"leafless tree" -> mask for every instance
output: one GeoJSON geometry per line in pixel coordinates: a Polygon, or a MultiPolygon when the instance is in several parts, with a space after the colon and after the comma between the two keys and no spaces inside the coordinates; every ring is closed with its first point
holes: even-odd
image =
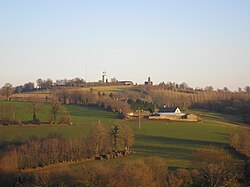
{"type": "Polygon", "coordinates": [[[0,106],[0,119],[1,123],[10,125],[11,124],[15,122],[15,115],[16,109],[13,105],[9,104],[4,104],[0,106]]]}
{"type": "Polygon", "coordinates": [[[244,90],[247,92],[250,92],[250,86],[246,86],[244,90]]]}
{"type": "Polygon", "coordinates": [[[123,146],[123,147],[125,151],[129,151],[130,148],[133,144],[134,146],[135,141],[134,137],[133,132],[130,127],[126,124],[125,124],[121,126],[120,131],[120,136],[119,138],[121,139],[123,146]]]}
{"type": "Polygon", "coordinates": [[[206,148],[198,150],[197,150],[195,162],[196,166],[197,165],[201,178],[201,182],[206,186],[215,186],[213,187],[222,186],[231,186],[236,183],[237,183],[237,179],[241,178],[242,172],[242,168],[240,164],[232,158],[232,156],[228,153],[222,150],[220,150],[214,147],[208,147],[210,148],[206,148]]]}
{"type": "Polygon", "coordinates": [[[90,132],[87,138],[88,150],[89,155],[94,156],[98,156],[103,153],[104,153],[107,148],[108,148],[109,144],[108,140],[109,140],[107,131],[106,130],[100,122],[93,124],[91,128],[90,132]]]}
{"type": "Polygon", "coordinates": [[[55,124],[57,123],[57,119],[61,105],[59,102],[54,99],[52,99],[52,100],[49,105],[50,105],[49,114],[49,120],[50,124],[55,124]]]}
{"type": "Polygon", "coordinates": [[[6,83],[2,88],[2,93],[5,97],[6,95],[7,100],[9,101],[11,94],[12,96],[13,91],[13,87],[10,83],[6,83]]]}
{"type": "Polygon", "coordinates": [[[59,113],[60,119],[60,123],[65,124],[71,124],[71,120],[70,115],[67,109],[62,105],[61,104],[59,113]]]}
{"type": "Polygon", "coordinates": [[[39,123],[39,119],[37,117],[37,113],[43,110],[44,106],[44,104],[38,101],[34,100],[33,100],[29,102],[28,105],[28,109],[32,114],[33,115],[32,119],[32,123],[39,123]]]}

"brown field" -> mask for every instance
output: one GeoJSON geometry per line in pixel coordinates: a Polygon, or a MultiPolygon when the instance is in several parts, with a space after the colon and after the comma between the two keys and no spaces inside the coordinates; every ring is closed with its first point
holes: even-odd
{"type": "Polygon", "coordinates": [[[52,95],[51,93],[27,93],[23,94],[15,94],[11,95],[10,100],[17,101],[29,101],[34,99],[43,102],[47,99],[45,98],[49,99],[53,96],[52,95]]]}

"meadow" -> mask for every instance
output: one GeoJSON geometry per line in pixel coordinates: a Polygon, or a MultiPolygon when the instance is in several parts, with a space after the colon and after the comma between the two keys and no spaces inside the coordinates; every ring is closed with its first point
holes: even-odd
{"type": "MultiPolygon", "coordinates": [[[[123,85],[119,86],[96,86],[92,88],[95,91],[103,92],[108,93],[117,93],[121,92],[125,90],[129,90],[129,89],[134,87],[132,86],[126,86],[123,85]]],[[[91,88],[87,87],[89,88],[83,88],[80,90],[88,90],[91,88]]]]}
{"type": "MultiPolygon", "coordinates": [[[[95,108],[71,105],[65,105],[69,112],[73,123],[73,125],[22,125],[6,126],[0,125],[0,139],[7,143],[16,142],[23,142],[32,136],[36,136],[40,138],[45,137],[51,133],[59,133],[65,138],[77,136],[86,136],[90,128],[93,123],[102,122],[110,131],[114,124],[118,124],[127,123],[133,130],[136,142],[132,149],[136,154],[129,159],[133,159],[142,158],[150,156],[157,156],[163,158],[168,166],[175,167],[189,168],[194,167],[193,162],[195,150],[211,145],[231,152],[229,144],[229,135],[234,126],[241,122],[240,120],[233,116],[226,115],[226,116],[205,111],[194,110],[189,112],[201,114],[202,118],[202,122],[179,122],[159,121],[144,119],[141,120],[141,130],[138,129],[138,120],[126,120],[120,119],[118,114],[95,108]]],[[[16,118],[25,121],[32,119],[32,115],[28,110],[26,102],[8,102],[16,108],[16,118]]],[[[49,106],[45,104],[44,110],[36,115],[42,122],[46,122],[47,120],[49,106]]],[[[0,104],[6,104],[3,100],[0,104]]]]}

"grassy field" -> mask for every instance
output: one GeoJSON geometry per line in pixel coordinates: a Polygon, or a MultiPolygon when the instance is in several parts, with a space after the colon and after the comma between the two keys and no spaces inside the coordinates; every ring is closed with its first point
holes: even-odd
{"type": "MultiPolygon", "coordinates": [[[[120,121],[118,114],[97,109],[98,108],[90,108],[79,106],[69,105],[65,105],[69,112],[72,120],[73,124],[72,126],[66,125],[24,125],[4,126],[0,125],[0,138],[7,142],[18,141],[23,141],[27,140],[30,136],[36,136],[40,138],[42,137],[46,137],[48,134],[56,132],[63,135],[64,137],[68,137],[86,135],[92,124],[95,123],[100,122],[106,126],[110,125],[110,128],[116,121],[120,121]]],[[[16,111],[15,115],[17,120],[23,121],[27,121],[32,119],[32,113],[28,111],[27,102],[11,102],[1,101],[0,105],[7,103],[15,107],[16,111]]],[[[44,104],[44,111],[38,112],[37,117],[43,122],[48,122],[48,112],[49,108],[48,104],[44,104]]]]}
{"type": "MultiPolygon", "coordinates": [[[[194,122],[179,122],[157,121],[153,121],[145,119],[141,120],[141,130],[138,129],[138,123],[136,120],[132,121],[120,120],[117,114],[105,111],[95,108],[89,108],[80,106],[66,105],[74,124],[73,126],[60,125],[52,126],[54,125],[31,126],[27,125],[19,126],[0,126],[0,138],[7,142],[22,141],[33,135],[40,137],[46,136],[53,131],[61,134],[65,137],[81,136],[87,134],[92,124],[99,121],[105,125],[110,130],[114,123],[126,123],[133,129],[136,139],[136,143],[133,149],[136,153],[136,155],[128,159],[135,159],[141,157],[154,156],[158,156],[163,158],[169,166],[176,167],[183,167],[187,168],[192,167],[192,160],[194,156],[194,151],[199,148],[212,145],[230,151],[229,144],[228,145],[230,131],[240,120],[236,117],[226,115],[226,116],[214,113],[203,111],[191,111],[191,112],[201,114],[203,121],[198,123],[194,122]]],[[[16,117],[22,120],[30,120],[32,116],[28,111],[25,102],[10,102],[17,108],[16,117]]],[[[41,120],[46,121],[48,106],[45,106],[46,110],[37,115],[41,120]]]]}
{"type": "MultiPolygon", "coordinates": [[[[96,87],[91,88],[94,90],[94,91],[98,91],[108,93],[112,93],[110,92],[114,93],[121,92],[125,90],[129,90],[129,89],[133,87],[131,86],[98,86],[96,87]]],[[[82,88],[82,90],[87,90],[92,89],[88,87],[89,88],[82,88]]]]}
{"type": "Polygon", "coordinates": [[[134,148],[135,151],[140,153],[140,156],[159,156],[163,158],[167,161],[168,165],[182,167],[191,167],[192,165],[191,161],[192,161],[194,155],[194,151],[199,148],[212,145],[218,147],[228,149],[228,137],[230,129],[230,126],[218,124],[214,124],[207,122],[202,123],[182,122],[175,122],[153,121],[143,120],[141,126],[142,124],[142,129],[139,131],[135,124],[132,126],[136,135],[136,145],[134,148]]]}

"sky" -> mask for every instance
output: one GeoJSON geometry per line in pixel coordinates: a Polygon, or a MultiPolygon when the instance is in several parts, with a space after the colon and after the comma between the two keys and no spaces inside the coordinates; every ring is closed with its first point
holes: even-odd
{"type": "Polygon", "coordinates": [[[78,0],[42,0],[38,1],[30,0],[0,0],[0,87],[8,82],[14,85],[23,84],[30,81],[34,82],[39,78],[45,79],[49,78],[53,80],[66,78],[71,79],[77,77],[83,78],[89,81],[97,81],[101,79],[102,72],[106,71],[109,78],[115,77],[119,80],[131,80],[136,83],[143,83],[150,75],[154,83],[167,82],[185,82],[194,87],[203,87],[211,85],[215,88],[227,87],[232,90],[250,85],[250,0],[244,0],[138,0],[114,1],[78,0]]]}

